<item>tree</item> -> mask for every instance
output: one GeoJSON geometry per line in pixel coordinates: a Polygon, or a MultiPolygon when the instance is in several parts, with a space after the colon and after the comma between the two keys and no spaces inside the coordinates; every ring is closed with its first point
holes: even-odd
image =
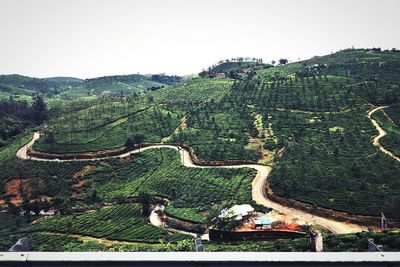
{"type": "Polygon", "coordinates": [[[282,65],[286,65],[288,63],[288,59],[281,58],[280,60],[279,58],[279,64],[282,65]]]}
{"type": "Polygon", "coordinates": [[[36,122],[40,123],[47,119],[47,106],[43,98],[39,93],[35,93],[32,97],[33,97],[33,101],[32,106],[34,112],[33,113],[33,120],[36,122]]]}
{"type": "Polygon", "coordinates": [[[45,140],[45,143],[50,144],[51,147],[53,147],[56,142],[55,136],[53,132],[50,132],[47,136],[45,140]]]}
{"type": "Polygon", "coordinates": [[[154,202],[154,199],[149,195],[143,192],[140,192],[137,198],[138,203],[140,203],[142,207],[141,208],[141,215],[144,216],[149,216],[151,211],[151,204],[155,203],[154,202]]]}
{"type": "Polygon", "coordinates": [[[125,145],[126,148],[130,150],[134,148],[135,148],[136,145],[139,145],[144,142],[145,138],[144,135],[140,134],[137,134],[132,137],[130,137],[126,140],[125,145]]]}
{"type": "Polygon", "coordinates": [[[135,134],[137,135],[134,135],[133,139],[135,143],[141,145],[139,144],[143,143],[145,139],[144,135],[140,134],[135,134]]]}
{"type": "Polygon", "coordinates": [[[125,143],[125,147],[130,150],[134,148],[135,146],[135,142],[133,138],[129,137],[126,141],[125,143]]]}

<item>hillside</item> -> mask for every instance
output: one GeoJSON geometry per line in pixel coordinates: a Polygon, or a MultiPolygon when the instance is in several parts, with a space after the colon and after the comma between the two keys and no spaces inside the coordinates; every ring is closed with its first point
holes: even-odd
{"type": "Polygon", "coordinates": [[[71,77],[49,77],[44,79],[46,80],[57,83],[64,85],[69,85],[73,84],[82,83],[83,81],[82,79],[71,77]]]}
{"type": "Polygon", "coordinates": [[[211,69],[212,72],[225,72],[227,73],[231,71],[240,71],[240,70],[249,68],[254,67],[258,64],[258,62],[246,61],[242,62],[225,62],[218,65],[211,69]]]}
{"type": "Polygon", "coordinates": [[[58,83],[44,79],[34,78],[15,74],[13,75],[0,75],[0,98],[7,98],[12,95],[16,95],[22,98],[30,97],[34,92],[39,92],[43,94],[52,95],[57,94],[58,90],[61,86],[58,83]]]}
{"type": "Polygon", "coordinates": [[[238,58],[234,59],[228,59],[220,61],[218,64],[208,67],[207,70],[203,70],[198,76],[205,77],[216,77],[223,78],[227,77],[232,78],[239,78],[239,76],[243,76],[248,73],[252,71],[272,67],[272,65],[262,63],[262,59],[255,59],[255,57],[253,61],[247,61],[242,58],[238,58]]]}
{"type": "MultiPolygon", "coordinates": [[[[369,215],[379,214],[380,209],[395,217],[394,207],[398,188],[394,182],[386,181],[384,177],[394,177],[399,166],[395,164],[390,171],[385,168],[392,164],[390,159],[378,152],[369,139],[376,133],[374,127],[366,117],[367,110],[373,105],[391,105],[400,98],[399,82],[377,77],[373,80],[355,75],[334,75],[337,66],[354,67],[352,61],[342,53],[354,53],[346,50],[332,55],[311,59],[307,61],[258,70],[253,74],[237,80],[200,78],[158,90],[138,98],[133,98],[124,104],[112,103],[98,105],[90,110],[91,116],[100,113],[94,109],[100,108],[111,118],[99,120],[100,128],[92,119],[90,128],[80,128],[73,118],[49,124],[56,137],[56,143],[50,146],[42,138],[34,147],[40,150],[62,152],[90,151],[121,147],[130,134],[139,133],[145,137],[145,142],[170,142],[181,143],[191,146],[198,157],[207,161],[240,160],[264,163],[272,163],[282,149],[286,152],[277,162],[270,179],[271,187],[277,195],[293,198],[320,206],[369,215]],[[364,205],[368,190],[381,197],[387,196],[388,202],[368,207],[364,205]],[[357,174],[364,181],[356,186],[351,183],[356,170],[366,170],[357,174]],[[390,194],[386,191],[376,192],[376,186],[390,183],[390,194]],[[339,173],[343,180],[340,187],[329,184],[339,173]],[[300,158],[307,158],[309,163],[298,165],[300,158]],[[352,194],[348,194],[347,186],[353,187],[352,194]],[[134,106],[138,110],[145,109],[137,114],[134,109],[128,112],[134,106]],[[130,112],[135,114],[126,118],[122,115],[130,112]],[[144,121],[152,121],[151,125],[144,126],[144,121]],[[368,166],[376,164],[373,173],[368,166]],[[337,195],[328,198],[327,191],[337,195]],[[68,133],[61,129],[61,124],[68,129],[68,133]],[[366,173],[373,174],[373,178],[367,178],[366,173]],[[342,159],[347,159],[344,163],[337,164],[342,159]]],[[[374,52],[374,62],[392,62],[394,72],[399,64],[397,52],[374,52]]],[[[355,50],[359,58],[369,58],[371,50],[355,50]]],[[[73,116],[84,123],[87,111],[80,111],[73,116]]]]}
{"type": "Polygon", "coordinates": [[[103,94],[126,95],[133,95],[148,90],[156,90],[168,84],[173,84],[180,80],[178,76],[175,80],[173,77],[168,79],[169,76],[158,75],[148,76],[136,74],[131,75],[109,76],[84,80],[80,85],[76,85],[64,92],[65,96],[72,97],[98,96],[103,94]]]}
{"type": "MultiPolygon", "coordinates": [[[[30,134],[20,134],[16,139],[3,139],[4,147],[0,155],[0,163],[3,171],[0,175],[0,202],[22,205],[9,210],[17,212],[20,208],[34,212],[27,217],[35,220],[41,216],[35,212],[45,207],[60,211],[61,215],[41,219],[35,225],[21,219],[21,227],[10,235],[9,227],[2,233],[11,241],[24,234],[29,234],[37,248],[47,248],[42,240],[62,241],[65,249],[81,245],[82,238],[104,239],[108,242],[132,242],[147,250],[161,238],[177,245],[191,238],[163,228],[152,227],[139,210],[147,205],[154,208],[156,203],[165,205],[165,213],[176,219],[171,225],[182,230],[181,219],[189,233],[213,225],[212,216],[223,208],[238,204],[252,204],[258,210],[268,211],[267,207],[255,204],[254,191],[268,192],[269,203],[298,208],[304,213],[287,211],[297,222],[308,223],[318,216],[322,216],[330,222],[341,223],[346,231],[351,228],[350,222],[362,229],[363,223],[377,230],[381,212],[396,225],[400,225],[400,142],[399,110],[400,102],[400,52],[374,49],[346,49],[333,54],[293,63],[273,66],[251,62],[223,62],[195,78],[183,80],[176,76],[150,75],[129,75],[100,77],[64,87],[59,99],[69,97],[80,102],[64,102],[40,128],[40,138],[34,142],[32,149],[38,153],[30,160],[15,157],[20,143],[26,143],[30,134]],[[190,167],[181,149],[173,146],[181,146],[191,153],[196,163],[207,168],[190,167]],[[269,170],[262,176],[249,168],[249,164],[269,170]],[[73,160],[97,154],[104,155],[93,161],[73,160]],[[265,185],[251,182],[261,177],[268,177],[265,185]],[[128,213],[135,227],[130,229],[126,222],[128,213]],[[336,221],[336,216],[345,216],[346,223],[336,221]],[[150,147],[160,143],[171,146],[167,148],[150,147]],[[131,155],[121,154],[134,149],[140,150],[131,155]],[[213,75],[220,72],[226,73],[226,77],[213,75]],[[107,155],[124,156],[107,159],[107,155]]],[[[245,242],[219,244],[211,242],[207,246],[212,250],[237,249],[255,249],[245,242]]],[[[36,87],[18,82],[19,78],[14,82],[7,81],[5,86],[22,90],[34,91],[36,87]]],[[[328,235],[327,251],[335,250],[335,245],[348,239],[328,235]]],[[[5,133],[10,131],[7,127],[13,119],[8,112],[0,124],[5,133]]],[[[305,239],[300,239],[291,249],[304,250],[305,239]]],[[[261,245],[268,249],[283,243],[266,242],[261,245]]],[[[321,221],[323,231],[334,231],[321,221]]],[[[347,237],[356,241],[357,234],[347,237]]],[[[342,248],[353,249],[350,243],[342,248]]],[[[377,235],[385,241],[386,235],[377,235]]],[[[71,81],[60,78],[61,83],[71,81]]],[[[10,215],[7,220],[17,220],[10,215]]]]}

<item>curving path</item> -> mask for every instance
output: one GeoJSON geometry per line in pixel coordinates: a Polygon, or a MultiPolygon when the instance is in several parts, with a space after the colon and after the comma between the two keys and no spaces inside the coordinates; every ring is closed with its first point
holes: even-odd
{"type": "Polygon", "coordinates": [[[400,158],[395,155],[395,154],[388,150],[380,144],[379,140],[386,135],[387,135],[387,132],[383,129],[380,126],[375,119],[372,118],[372,114],[377,111],[385,108],[389,106],[381,106],[373,109],[368,112],[367,116],[375,127],[378,130],[379,134],[373,138],[373,145],[379,148],[380,150],[394,159],[400,162],[400,158]]]}
{"type": "Polygon", "coordinates": [[[119,155],[106,157],[101,157],[93,159],[68,159],[64,160],[54,159],[47,159],[29,156],[27,152],[31,148],[33,144],[40,136],[39,132],[35,132],[31,141],[22,147],[17,152],[17,157],[26,160],[26,159],[42,161],[53,161],[57,162],[78,161],[89,161],[100,160],[110,158],[121,158],[150,149],[159,148],[169,148],[177,150],[181,156],[181,162],[185,167],[194,168],[251,168],[257,171],[257,174],[252,183],[252,197],[255,202],[261,205],[272,208],[278,212],[293,216],[297,218],[301,221],[308,224],[318,224],[328,229],[334,233],[340,234],[344,233],[359,232],[366,229],[366,227],[354,224],[335,221],[334,220],[310,214],[304,211],[284,206],[267,198],[264,192],[266,186],[267,178],[272,168],[268,166],[257,164],[227,165],[223,166],[200,166],[195,164],[192,159],[188,150],[178,146],[161,144],[157,144],[143,148],[130,151],[119,155]]]}

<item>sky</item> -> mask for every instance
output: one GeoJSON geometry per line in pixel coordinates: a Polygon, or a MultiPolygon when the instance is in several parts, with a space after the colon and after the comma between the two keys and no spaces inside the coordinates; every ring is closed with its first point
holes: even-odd
{"type": "Polygon", "coordinates": [[[383,49],[400,48],[400,1],[395,0],[200,0],[8,0],[0,0],[0,74],[19,74],[38,77],[69,76],[87,78],[109,75],[141,73],[146,74],[161,73],[183,75],[197,73],[221,59],[242,56],[262,58],[266,62],[284,57],[294,61],[309,58],[316,55],[323,55],[350,47],[361,48],[379,47],[383,49]]]}

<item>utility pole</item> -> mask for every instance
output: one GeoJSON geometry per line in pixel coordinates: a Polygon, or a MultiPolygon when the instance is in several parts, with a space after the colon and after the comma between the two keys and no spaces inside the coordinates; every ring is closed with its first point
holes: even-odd
{"type": "Polygon", "coordinates": [[[386,217],[385,217],[383,212],[381,212],[381,230],[385,230],[387,227],[386,221],[386,217]]]}
{"type": "Polygon", "coordinates": [[[25,252],[29,251],[29,243],[28,238],[20,238],[9,250],[9,252],[25,252]]]}
{"type": "Polygon", "coordinates": [[[196,238],[195,241],[195,246],[196,252],[205,252],[205,249],[203,244],[202,243],[201,238],[196,238]]]}
{"type": "Polygon", "coordinates": [[[370,238],[369,240],[368,238],[368,251],[371,252],[383,252],[382,247],[382,245],[377,245],[374,243],[374,239],[370,238]]]}

